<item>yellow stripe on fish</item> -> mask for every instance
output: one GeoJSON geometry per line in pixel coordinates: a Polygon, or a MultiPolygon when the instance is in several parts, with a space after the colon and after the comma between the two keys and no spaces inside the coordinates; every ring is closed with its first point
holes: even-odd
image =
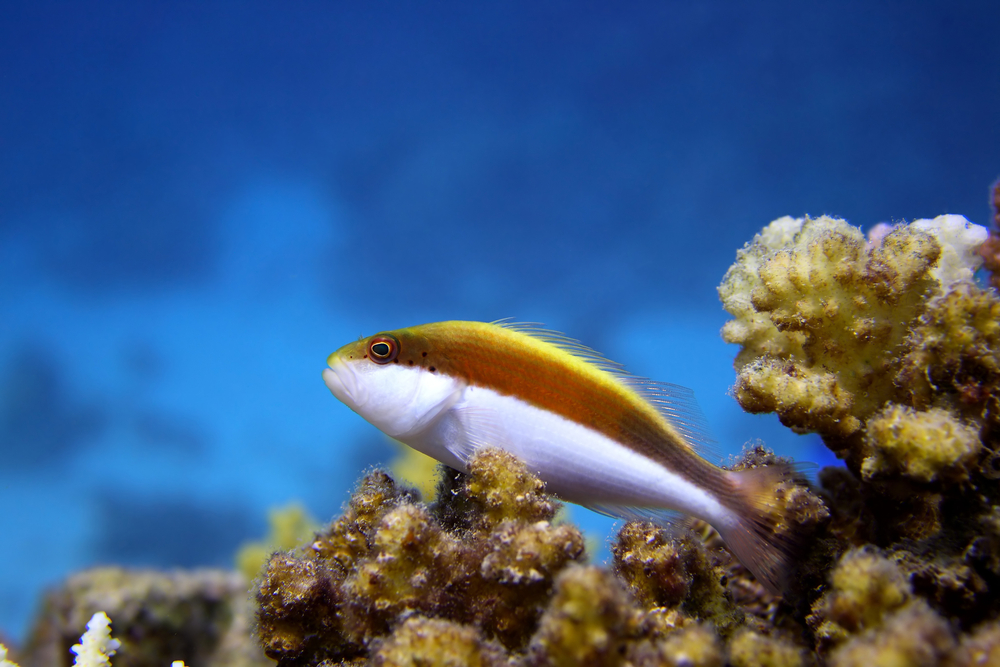
{"type": "Polygon", "coordinates": [[[791,474],[786,465],[734,473],[715,466],[696,453],[702,440],[699,415],[688,390],[639,378],[570,339],[526,325],[449,321],[384,332],[344,346],[329,357],[323,380],[335,396],[383,432],[460,471],[479,447],[497,446],[523,459],[556,496],[618,517],[663,520],[666,512],[679,511],[698,517],[714,526],[739,559],[772,591],[779,590],[788,567],[789,545],[773,535],[776,483],[791,474]]]}

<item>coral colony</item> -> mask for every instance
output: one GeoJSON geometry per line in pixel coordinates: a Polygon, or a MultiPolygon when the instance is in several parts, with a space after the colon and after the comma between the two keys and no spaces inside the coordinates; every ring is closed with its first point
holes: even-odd
{"type": "MultiPolygon", "coordinates": [[[[465,474],[442,468],[435,501],[429,505],[381,471],[364,477],[343,515],[297,548],[272,554],[253,583],[253,610],[243,609],[233,587],[192,585],[187,598],[146,593],[51,597],[20,662],[29,667],[76,636],[58,620],[104,609],[120,627],[121,647],[109,638],[89,653],[87,635],[100,630],[93,620],[77,656],[99,666],[118,648],[115,664],[164,664],[181,656],[191,664],[311,666],[354,665],[755,666],[998,665],[1000,655],[1000,298],[973,278],[985,254],[989,271],[1000,267],[995,237],[957,215],[876,229],[869,237],[843,221],[827,217],[775,220],[739,253],[718,292],[733,319],[723,328],[724,339],[739,346],[733,395],[749,412],[773,412],[794,431],[818,433],[847,466],[821,469],[815,487],[795,479],[781,484],[775,509],[774,537],[803,544],[787,591],[773,595],[730,555],[712,528],[692,520],[670,529],[643,522],[626,522],[613,542],[611,567],[588,565],[581,531],[555,517],[558,505],[520,460],[495,448],[478,452],[465,474]],[[142,627],[208,599],[230,611],[175,631],[192,637],[172,647],[178,653],[129,662],[142,643],[142,627]],[[124,610],[147,605],[144,621],[124,610]],[[207,645],[193,660],[188,648],[207,645]],[[247,616],[256,617],[252,640],[247,616]]],[[[747,447],[733,469],[754,468],[776,461],[762,446],[747,447]]]]}

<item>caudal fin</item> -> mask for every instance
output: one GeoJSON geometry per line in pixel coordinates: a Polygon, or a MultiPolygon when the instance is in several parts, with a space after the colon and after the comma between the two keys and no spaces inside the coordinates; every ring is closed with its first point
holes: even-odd
{"type": "Polygon", "coordinates": [[[778,462],[765,467],[729,472],[728,476],[735,490],[735,496],[739,500],[732,509],[737,519],[726,526],[716,526],[728,547],[736,556],[771,593],[780,594],[788,590],[789,576],[803,545],[802,527],[795,522],[789,503],[789,495],[801,482],[801,477],[792,465],[778,462]]]}

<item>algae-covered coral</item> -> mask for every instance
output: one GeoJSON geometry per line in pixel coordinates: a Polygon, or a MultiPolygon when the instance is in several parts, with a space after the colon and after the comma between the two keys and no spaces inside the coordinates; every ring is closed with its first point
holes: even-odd
{"type": "Polygon", "coordinates": [[[801,432],[816,431],[853,471],[867,479],[882,477],[943,484],[967,480],[986,450],[993,450],[992,435],[1000,415],[1000,301],[994,291],[977,286],[971,279],[982,261],[978,252],[988,232],[958,216],[945,216],[894,227],[886,234],[870,240],[845,221],[827,218],[780,219],[772,223],[740,252],[719,290],[724,306],[735,317],[722,329],[725,341],[741,345],[736,361],[738,376],[733,394],[749,412],[776,412],[785,424],[801,432]]]}
{"type": "MultiPolygon", "coordinates": [[[[445,470],[434,505],[423,505],[415,492],[399,487],[386,473],[374,472],[366,476],[344,514],[300,550],[272,555],[257,589],[259,638],[267,654],[282,665],[355,664],[427,664],[636,665],[671,664],[723,665],[726,654],[725,641],[742,627],[764,628],[758,617],[738,604],[736,590],[750,578],[716,539],[703,540],[697,532],[673,534],[651,524],[627,523],[614,547],[614,569],[585,564],[584,541],[576,527],[551,522],[559,505],[544,492],[544,485],[515,458],[499,450],[486,449],[473,457],[468,474],[445,470]]],[[[796,656],[801,648],[781,640],[782,649],[796,656]]],[[[769,596],[759,587],[756,596],[769,596]]]]}
{"type": "Polygon", "coordinates": [[[956,215],[894,226],[885,233],[866,238],[860,230],[834,218],[781,219],[772,223],[741,251],[719,290],[725,307],[734,317],[723,329],[723,338],[741,346],[735,365],[738,375],[733,394],[748,412],[774,412],[796,432],[817,432],[850,470],[824,469],[818,477],[834,515],[813,550],[814,556],[843,554],[826,577],[830,588],[812,601],[808,619],[816,647],[833,664],[938,664],[972,640],[955,634],[995,620],[1000,610],[1000,546],[997,460],[1000,411],[1000,301],[995,291],[974,281],[987,231],[956,215]]]}
{"type": "Polygon", "coordinates": [[[857,470],[863,457],[864,424],[889,402],[909,402],[899,376],[922,364],[916,359],[903,363],[907,353],[918,354],[926,339],[917,330],[919,324],[935,322],[937,311],[965,307],[949,302],[947,296],[961,289],[981,262],[976,252],[987,233],[956,215],[898,226],[878,241],[869,242],[859,229],[827,216],[814,219],[781,218],[772,223],[741,252],[719,290],[725,308],[736,317],[723,327],[724,340],[742,346],[736,361],[738,378],[734,393],[743,407],[752,412],[777,412],[784,424],[801,431],[816,431],[823,435],[828,445],[857,470]]]}
{"type": "Polygon", "coordinates": [[[260,604],[259,633],[267,654],[282,664],[316,664],[324,660],[343,660],[365,655],[371,640],[388,636],[402,618],[416,613],[479,627],[486,637],[510,649],[523,649],[531,637],[558,573],[584,555],[584,540],[574,526],[551,524],[557,505],[541,492],[541,483],[509,455],[495,451],[474,461],[467,476],[442,480],[441,501],[430,508],[416,502],[416,493],[399,487],[389,476],[378,471],[366,477],[345,514],[319,535],[309,547],[294,554],[276,554],[269,562],[257,594],[260,604]]]}

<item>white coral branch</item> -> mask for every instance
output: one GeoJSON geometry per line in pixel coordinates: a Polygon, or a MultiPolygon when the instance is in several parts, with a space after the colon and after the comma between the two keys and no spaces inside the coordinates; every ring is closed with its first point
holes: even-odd
{"type": "Polygon", "coordinates": [[[87,630],[81,638],[81,643],[72,646],[71,651],[77,655],[73,665],[79,667],[110,667],[110,657],[114,655],[121,644],[118,640],[112,638],[110,630],[110,619],[103,611],[95,613],[87,625],[87,630]]]}
{"type": "Polygon", "coordinates": [[[7,648],[2,644],[0,644],[0,667],[18,667],[17,664],[7,659],[7,648]]]}

